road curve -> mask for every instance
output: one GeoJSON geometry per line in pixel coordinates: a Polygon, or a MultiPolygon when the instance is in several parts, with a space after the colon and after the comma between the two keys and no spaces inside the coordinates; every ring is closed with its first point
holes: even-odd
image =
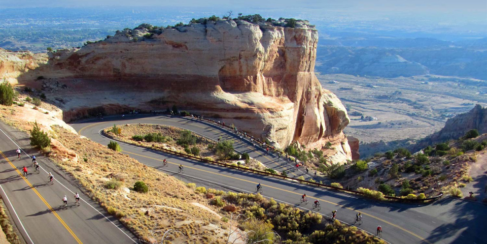
{"type": "Polygon", "coordinates": [[[36,150],[31,149],[27,135],[0,122],[0,181],[1,187],[0,192],[6,205],[11,209],[10,213],[16,225],[27,243],[136,243],[137,238],[128,231],[113,217],[106,215],[104,210],[87,196],[80,192],[81,202],[79,207],[74,205],[74,193],[80,191],[78,187],[74,185],[72,179],[64,174],[57,166],[42,156],[35,154],[36,150]],[[39,174],[34,172],[29,153],[36,156],[41,167],[39,174]],[[48,171],[53,173],[55,180],[53,185],[48,184],[48,171]],[[62,199],[66,194],[68,198],[68,208],[63,208],[62,199]],[[27,167],[29,172],[26,178],[21,173],[23,166],[27,167]],[[18,146],[24,150],[19,160],[16,153],[18,146]]]}
{"type": "MultiPolygon", "coordinates": [[[[177,157],[126,143],[120,142],[123,152],[145,164],[171,173],[177,172],[177,165],[182,164],[186,166],[183,175],[225,187],[230,187],[238,191],[254,192],[256,184],[260,182],[263,186],[265,196],[305,209],[310,209],[314,199],[318,199],[322,205],[319,212],[326,216],[330,215],[331,211],[338,210],[337,216],[339,220],[349,223],[353,222],[357,210],[364,214],[363,224],[357,227],[373,233],[379,224],[383,227],[382,237],[387,241],[393,243],[487,243],[487,231],[485,231],[486,207],[480,204],[450,199],[444,199],[428,205],[417,205],[397,203],[378,202],[350,195],[303,185],[287,181],[220,167],[177,157]],[[310,199],[310,203],[304,205],[300,203],[300,196],[305,193],[310,199]],[[167,167],[162,168],[162,161],[166,157],[171,164],[167,167]]],[[[242,140],[234,135],[215,126],[179,117],[158,116],[146,117],[128,117],[114,116],[103,120],[91,119],[70,124],[81,134],[103,145],[107,145],[110,140],[100,134],[101,130],[114,124],[118,125],[140,123],[167,125],[187,129],[209,138],[231,138],[236,141],[235,146],[236,150],[242,152],[248,152],[251,156],[267,164],[272,164],[273,159],[265,155],[263,151],[242,140]]]]}

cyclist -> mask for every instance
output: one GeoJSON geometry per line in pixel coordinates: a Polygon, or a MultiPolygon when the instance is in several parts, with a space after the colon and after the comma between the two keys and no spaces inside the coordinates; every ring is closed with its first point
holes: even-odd
{"type": "Polygon", "coordinates": [[[180,173],[183,169],[183,167],[181,163],[179,166],[179,171],[180,173]]]}
{"type": "Polygon", "coordinates": [[[34,165],[35,171],[39,171],[39,165],[37,161],[34,161],[34,165]]]}
{"type": "Polygon", "coordinates": [[[80,197],[78,193],[76,192],[75,196],[76,204],[79,205],[81,204],[79,202],[80,198],[80,197]]]}
{"type": "Polygon", "coordinates": [[[27,168],[24,166],[23,169],[24,176],[27,176],[28,172],[27,168]]]}
{"type": "Polygon", "coordinates": [[[362,220],[362,216],[361,212],[358,212],[356,215],[356,222],[360,222],[362,220]]]}
{"type": "Polygon", "coordinates": [[[306,202],[307,201],[306,196],[306,194],[303,194],[302,197],[302,202],[306,202]]]}
{"type": "Polygon", "coordinates": [[[336,219],[337,210],[333,210],[335,211],[332,211],[332,217],[333,215],[332,220],[334,220],[336,219]]]}
{"type": "Polygon", "coordinates": [[[65,207],[67,206],[67,199],[66,194],[63,198],[63,202],[65,207]]]}
{"type": "Polygon", "coordinates": [[[167,160],[165,158],[163,161],[163,166],[167,166],[167,160]]]}
{"type": "Polygon", "coordinates": [[[53,183],[53,176],[51,172],[49,172],[49,179],[51,183],[52,185],[53,183]]]}
{"type": "Polygon", "coordinates": [[[258,192],[261,188],[261,184],[259,182],[257,186],[257,190],[258,192]]]}
{"type": "Polygon", "coordinates": [[[314,203],[316,209],[317,208],[321,205],[320,204],[318,200],[317,199],[314,203]]]}
{"type": "Polygon", "coordinates": [[[382,227],[379,225],[377,228],[377,235],[379,235],[382,231],[382,227]]]}
{"type": "Polygon", "coordinates": [[[19,147],[16,151],[18,156],[19,159],[21,154],[21,150],[19,147]]]}
{"type": "Polygon", "coordinates": [[[36,156],[32,156],[32,162],[36,162],[36,156]]]}

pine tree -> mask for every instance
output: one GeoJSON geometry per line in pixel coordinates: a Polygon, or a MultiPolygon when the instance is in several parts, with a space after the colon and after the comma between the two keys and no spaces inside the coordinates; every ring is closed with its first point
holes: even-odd
{"type": "Polygon", "coordinates": [[[51,140],[46,132],[41,131],[36,121],[33,128],[31,131],[31,135],[30,140],[31,138],[31,143],[29,143],[33,146],[36,146],[40,148],[44,148],[50,146],[51,142],[51,140]]]}

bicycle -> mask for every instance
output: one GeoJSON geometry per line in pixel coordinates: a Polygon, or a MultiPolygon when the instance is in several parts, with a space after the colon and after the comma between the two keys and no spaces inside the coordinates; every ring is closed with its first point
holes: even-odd
{"type": "Polygon", "coordinates": [[[50,176],[49,178],[49,182],[52,186],[54,181],[53,180],[53,176],[50,176]]]}
{"type": "Polygon", "coordinates": [[[319,211],[320,207],[320,203],[318,202],[314,204],[314,209],[318,209],[319,211]]]}
{"type": "Polygon", "coordinates": [[[307,204],[308,200],[307,198],[302,198],[301,201],[301,203],[303,203],[307,204]]]}
{"type": "Polygon", "coordinates": [[[361,225],[362,223],[362,217],[358,217],[358,219],[357,217],[354,223],[354,226],[356,224],[361,225]]]}
{"type": "Polygon", "coordinates": [[[185,170],[184,169],[183,167],[179,167],[179,173],[181,173],[185,170]]]}
{"type": "Polygon", "coordinates": [[[80,206],[80,201],[79,203],[80,199],[81,198],[75,198],[76,202],[76,205],[79,206],[80,206]]]}
{"type": "Polygon", "coordinates": [[[256,194],[257,193],[263,193],[263,191],[262,186],[258,187],[257,188],[256,194]]]}
{"type": "Polygon", "coordinates": [[[167,165],[167,161],[165,159],[163,162],[163,167],[166,167],[167,165]]]}

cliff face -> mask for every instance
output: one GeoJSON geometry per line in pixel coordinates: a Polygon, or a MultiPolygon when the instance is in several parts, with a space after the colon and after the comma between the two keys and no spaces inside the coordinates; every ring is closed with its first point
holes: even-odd
{"type": "MultiPolygon", "coordinates": [[[[11,83],[16,84],[18,76],[27,72],[32,71],[39,67],[39,65],[43,64],[47,62],[47,55],[43,54],[34,54],[30,52],[13,52],[5,50],[0,48],[0,79],[5,79],[11,83]]],[[[31,72],[31,76],[34,75],[35,72],[31,72]]]]}
{"type": "Polygon", "coordinates": [[[466,132],[473,129],[477,129],[480,134],[487,133],[487,108],[477,104],[473,109],[466,113],[460,114],[450,119],[446,122],[445,127],[438,132],[435,133],[429,138],[433,143],[450,140],[451,139],[457,139],[465,135],[466,132]]]}
{"type": "Polygon", "coordinates": [[[133,30],[125,30],[103,41],[86,45],[80,49],[62,50],[50,54],[49,64],[42,69],[48,77],[66,84],[70,93],[64,105],[70,118],[75,118],[78,107],[94,107],[111,103],[146,109],[165,109],[174,104],[183,109],[196,112],[207,117],[217,117],[227,124],[234,124],[241,130],[246,131],[259,138],[266,137],[283,148],[293,142],[307,145],[307,149],[320,148],[330,140],[336,150],[328,155],[337,163],[351,158],[350,148],[342,131],[349,121],[346,111],[339,99],[329,91],[322,88],[314,72],[318,34],[314,28],[302,23],[293,28],[229,20],[163,29],[149,37],[149,30],[141,27],[133,30]],[[127,95],[122,99],[111,98],[108,92],[127,95]],[[83,97],[83,104],[78,100],[83,97]]]}

